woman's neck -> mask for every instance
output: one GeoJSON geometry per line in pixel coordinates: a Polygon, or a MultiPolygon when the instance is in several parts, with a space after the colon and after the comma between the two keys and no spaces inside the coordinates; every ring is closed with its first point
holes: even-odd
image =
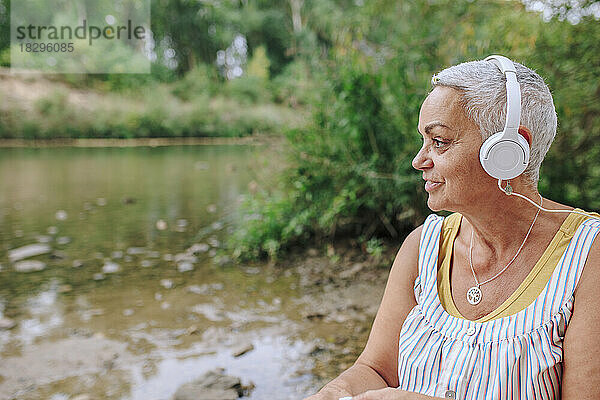
{"type": "MultiPolygon", "coordinates": [[[[466,235],[461,235],[466,244],[470,245],[471,230],[473,233],[473,252],[479,254],[477,258],[487,260],[489,266],[510,261],[521,245],[537,213],[537,209],[525,200],[515,196],[509,196],[496,188],[492,193],[473,207],[460,211],[466,220],[464,224],[466,235]]],[[[516,182],[511,182],[514,191],[527,197],[539,205],[541,197],[536,189],[516,182]]],[[[543,216],[539,215],[535,225],[538,225],[543,216]]],[[[537,229],[534,225],[532,233],[537,229]]]]}

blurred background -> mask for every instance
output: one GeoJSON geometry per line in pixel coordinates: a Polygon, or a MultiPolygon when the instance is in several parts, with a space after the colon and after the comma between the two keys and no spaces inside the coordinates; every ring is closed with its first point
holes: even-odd
{"type": "Polygon", "coordinates": [[[600,2],[581,0],[510,1],[286,0],[151,0],[151,39],[146,42],[151,74],[10,74],[10,0],[0,0],[0,399],[90,400],[95,399],[196,399],[214,389],[224,399],[233,392],[254,399],[302,399],[351,365],[364,345],[380,299],[391,262],[403,238],[429,214],[421,177],[410,164],[422,142],[416,128],[419,108],[430,89],[430,76],[447,66],[500,53],[537,71],[551,87],[559,119],[558,135],[541,169],[540,192],[556,201],[594,211],[600,210],[600,2]]]}

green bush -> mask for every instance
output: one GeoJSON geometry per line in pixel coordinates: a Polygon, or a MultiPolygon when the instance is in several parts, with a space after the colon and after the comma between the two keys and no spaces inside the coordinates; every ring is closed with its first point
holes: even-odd
{"type": "Polygon", "coordinates": [[[173,83],[172,90],[173,95],[184,101],[190,101],[198,97],[209,97],[216,94],[219,83],[218,80],[219,80],[217,72],[214,67],[206,64],[198,64],[195,68],[187,72],[183,78],[173,83]]]}
{"type": "Polygon", "coordinates": [[[336,70],[329,89],[330,96],[324,97],[312,125],[308,129],[290,130],[287,135],[292,150],[290,154],[292,166],[283,173],[280,190],[248,198],[242,207],[244,225],[232,238],[233,255],[242,260],[265,256],[276,258],[292,246],[308,239],[331,240],[335,237],[349,235],[367,243],[374,234],[398,236],[414,225],[414,221],[423,216],[425,200],[422,194],[420,176],[413,171],[410,162],[418,147],[419,141],[413,130],[399,130],[392,113],[396,104],[381,76],[368,71],[349,67],[336,70]]]}
{"type": "Polygon", "coordinates": [[[244,76],[227,81],[223,86],[222,95],[228,97],[235,99],[244,104],[267,103],[272,101],[271,93],[267,89],[265,80],[259,77],[244,75],[244,76]]]}
{"type": "MultiPolygon", "coordinates": [[[[590,16],[577,25],[555,20],[545,23],[539,14],[526,11],[522,3],[514,2],[471,2],[465,1],[400,2],[381,0],[364,4],[361,23],[341,29],[330,50],[327,75],[314,108],[313,121],[307,128],[290,131],[288,135],[289,165],[281,174],[278,189],[248,198],[242,208],[242,227],[231,239],[230,246],[239,260],[268,256],[275,259],[295,245],[304,245],[309,240],[320,243],[344,236],[355,238],[376,254],[380,237],[394,237],[398,240],[420,223],[429,212],[420,174],[412,168],[411,161],[422,143],[417,126],[420,106],[430,88],[430,76],[447,66],[497,53],[504,54],[535,68],[547,79],[554,94],[560,123],[559,135],[542,168],[541,192],[558,201],[594,209],[600,208],[600,168],[597,161],[600,156],[600,110],[598,78],[600,71],[599,24],[590,16]]],[[[275,80],[280,102],[296,91],[284,75],[275,80]]]]}
{"type": "Polygon", "coordinates": [[[6,67],[6,68],[10,67],[10,58],[11,60],[10,51],[10,47],[7,47],[3,49],[0,49],[0,67],[6,67]]]}
{"type": "MultiPolygon", "coordinates": [[[[41,86],[46,94],[36,99],[30,107],[25,100],[2,103],[3,116],[0,120],[0,137],[5,138],[17,137],[30,139],[49,138],[130,138],[153,137],[191,137],[214,136],[239,137],[256,133],[279,134],[288,127],[298,126],[303,123],[301,110],[295,110],[263,100],[271,97],[257,94],[266,92],[265,82],[253,77],[241,78],[235,89],[227,96],[225,90],[218,90],[225,85],[217,83],[209,75],[217,72],[209,66],[195,68],[179,82],[172,84],[151,83],[131,91],[114,93],[90,90],[74,90],[70,85],[43,77],[34,77],[31,83],[41,86]],[[83,104],[78,103],[83,96],[83,104]]],[[[21,86],[31,82],[15,78],[21,86]]]]}
{"type": "Polygon", "coordinates": [[[556,21],[546,26],[537,39],[535,47],[527,60],[544,76],[552,91],[558,116],[559,127],[557,135],[543,164],[540,173],[540,184],[541,192],[554,200],[589,210],[600,210],[600,168],[598,162],[600,158],[600,45],[596,38],[600,37],[600,23],[592,17],[586,17],[576,25],[556,21]]]}
{"type": "Polygon", "coordinates": [[[272,80],[270,85],[276,102],[292,106],[299,106],[314,105],[318,103],[320,88],[317,86],[319,81],[323,79],[319,74],[319,68],[312,67],[306,62],[302,58],[290,63],[284,68],[283,72],[272,80]]]}

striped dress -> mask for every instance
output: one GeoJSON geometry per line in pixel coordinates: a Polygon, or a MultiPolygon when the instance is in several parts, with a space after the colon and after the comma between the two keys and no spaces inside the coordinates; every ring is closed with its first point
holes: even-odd
{"type": "Polygon", "coordinates": [[[572,313],[575,290],[593,240],[600,230],[600,220],[588,219],[579,226],[546,285],[539,296],[526,308],[515,314],[481,323],[455,317],[447,313],[440,303],[437,290],[437,273],[439,245],[443,217],[432,214],[426,220],[421,233],[418,264],[419,274],[413,285],[417,304],[406,317],[399,336],[398,376],[400,389],[436,397],[462,399],[560,399],[564,335],[572,313]]]}

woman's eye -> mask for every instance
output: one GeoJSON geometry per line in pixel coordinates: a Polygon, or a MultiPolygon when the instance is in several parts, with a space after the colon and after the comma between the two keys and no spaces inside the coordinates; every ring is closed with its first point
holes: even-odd
{"type": "Polygon", "coordinates": [[[432,139],[433,143],[433,147],[436,148],[440,148],[447,144],[447,143],[437,139],[432,139]]]}

